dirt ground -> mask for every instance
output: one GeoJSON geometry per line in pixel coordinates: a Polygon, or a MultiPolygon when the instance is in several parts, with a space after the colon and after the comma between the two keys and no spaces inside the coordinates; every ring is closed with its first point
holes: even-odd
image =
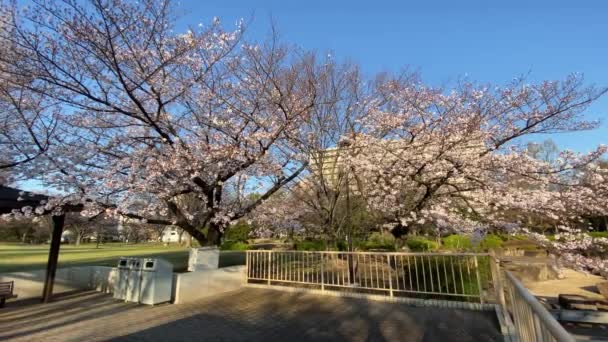
{"type": "Polygon", "coordinates": [[[524,282],[524,284],[535,296],[544,297],[556,297],[560,294],[576,294],[599,299],[604,298],[598,291],[596,287],[597,283],[608,281],[602,277],[588,274],[570,269],[563,269],[564,278],[552,280],[533,282],[524,282]]]}

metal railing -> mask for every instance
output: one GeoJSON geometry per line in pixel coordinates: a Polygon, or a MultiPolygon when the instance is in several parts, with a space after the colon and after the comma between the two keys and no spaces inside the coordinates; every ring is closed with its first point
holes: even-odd
{"type": "Polygon", "coordinates": [[[507,297],[508,301],[506,307],[507,311],[512,315],[515,329],[520,341],[525,342],[531,341],[538,342],[552,341],[567,342],[574,342],[575,340],[557,321],[533,295],[509,272],[505,270],[507,297]]]}
{"type": "Polygon", "coordinates": [[[457,253],[453,254],[433,253],[395,253],[323,251],[325,252],[249,250],[247,254],[247,278],[249,283],[265,283],[272,285],[302,286],[324,290],[344,290],[364,292],[380,292],[390,296],[419,297],[484,302],[489,298],[495,302],[501,301],[496,286],[498,275],[494,257],[484,253],[457,253]]]}

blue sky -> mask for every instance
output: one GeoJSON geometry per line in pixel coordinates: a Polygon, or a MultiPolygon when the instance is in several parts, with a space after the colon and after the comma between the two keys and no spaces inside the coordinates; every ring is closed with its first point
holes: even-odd
{"type": "MultiPolygon", "coordinates": [[[[483,83],[502,84],[517,76],[529,73],[529,80],[560,79],[573,72],[583,73],[590,84],[608,87],[608,1],[591,0],[581,1],[407,1],[309,0],[303,1],[213,0],[209,1],[183,0],[179,4],[182,15],[181,23],[194,26],[200,22],[207,23],[216,15],[228,29],[240,18],[252,21],[247,30],[251,38],[262,39],[268,34],[271,20],[275,22],[284,41],[308,49],[331,53],[335,58],[349,60],[359,63],[368,75],[380,71],[400,71],[406,67],[420,71],[425,82],[438,86],[447,84],[462,76],[483,83]]],[[[560,147],[584,152],[601,143],[608,144],[608,122],[603,122],[601,128],[595,131],[564,134],[552,136],[560,147]]],[[[605,121],[608,116],[608,95],[588,109],[588,117],[605,121]]]]}

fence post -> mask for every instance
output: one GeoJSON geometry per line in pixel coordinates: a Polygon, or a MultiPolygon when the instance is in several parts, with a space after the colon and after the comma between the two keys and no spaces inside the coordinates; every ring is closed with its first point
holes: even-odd
{"type": "Polygon", "coordinates": [[[389,291],[390,297],[393,297],[392,277],[392,267],[390,261],[391,254],[387,254],[387,262],[389,269],[388,268],[389,284],[389,291]]]}
{"type": "Polygon", "coordinates": [[[321,291],[324,292],[324,253],[322,252],[320,252],[320,257],[321,261],[320,265],[321,279],[321,291]]]}
{"type": "Polygon", "coordinates": [[[477,284],[479,292],[480,303],[482,304],[484,303],[483,296],[483,291],[480,276],[478,261],[477,255],[474,255],[474,263],[477,281],[477,284]]]}
{"type": "Polygon", "coordinates": [[[268,253],[267,264],[267,272],[268,276],[267,283],[269,286],[271,283],[271,278],[272,270],[271,263],[272,251],[271,249],[268,253]]]}
{"type": "Polygon", "coordinates": [[[245,283],[249,283],[248,282],[250,275],[250,269],[249,271],[250,264],[249,260],[250,256],[250,252],[248,249],[246,252],[246,270],[245,283]]]}
{"type": "Polygon", "coordinates": [[[490,263],[491,269],[494,288],[500,304],[505,311],[506,309],[506,304],[504,288],[502,278],[499,261],[496,256],[494,250],[490,250],[489,255],[490,253],[490,263]]]}

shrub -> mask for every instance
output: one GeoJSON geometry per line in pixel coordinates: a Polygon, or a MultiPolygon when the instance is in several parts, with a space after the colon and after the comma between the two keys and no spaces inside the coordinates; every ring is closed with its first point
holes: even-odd
{"type": "Polygon", "coordinates": [[[373,232],[364,244],[363,247],[368,250],[370,249],[395,250],[395,239],[393,235],[388,233],[373,232]]]}
{"type": "Polygon", "coordinates": [[[481,242],[480,245],[481,248],[487,250],[492,249],[496,249],[502,247],[503,241],[500,236],[493,234],[487,234],[481,242]]]}
{"type": "Polygon", "coordinates": [[[225,241],[220,245],[220,249],[222,250],[243,251],[249,249],[249,245],[246,243],[239,241],[225,241]]]}
{"type": "Polygon", "coordinates": [[[295,250],[310,251],[322,251],[326,250],[326,245],[324,241],[314,240],[307,240],[299,242],[298,241],[295,245],[295,250]]]}
{"type": "Polygon", "coordinates": [[[348,249],[348,243],[345,241],[344,241],[341,240],[336,242],[336,247],[338,251],[347,251],[348,249]]]}
{"type": "Polygon", "coordinates": [[[442,240],[444,249],[445,248],[450,249],[471,249],[472,247],[472,243],[469,237],[470,236],[462,235],[452,235],[445,237],[442,240]]]}
{"type": "Polygon", "coordinates": [[[406,242],[406,244],[410,250],[419,252],[422,251],[431,251],[436,250],[438,249],[438,245],[436,242],[423,237],[410,237],[406,242]]]}
{"type": "Polygon", "coordinates": [[[249,235],[251,231],[251,226],[245,221],[241,220],[235,224],[228,227],[225,234],[225,239],[227,240],[234,241],[247,242],[249,235]]]}

